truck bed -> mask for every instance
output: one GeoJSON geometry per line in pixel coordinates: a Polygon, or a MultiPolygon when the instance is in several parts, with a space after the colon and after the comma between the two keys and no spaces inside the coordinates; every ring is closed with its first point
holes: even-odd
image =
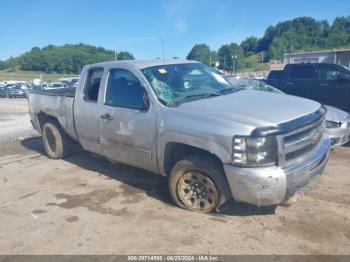
{"type": "Polygon", "coordinates": [[[60,89],[56,89],[39,91],[28,91],[29,112],[34,125],[35,129],[41,132],[41,129],[39,121],[40,116],[44,115],[52,116],[56,118],[59,122],[62,127],[70,137],[76,140],[77,136],[75,131],[73,109],[74,105],[75,89],[71,88],[64,88],[60,89]]]}
{"type": "Polygon", "coordinates": [[[39,90],[33,90],[29,92],[32,93],[45,95],[60,96],[74,97],[75,95],[75,88],[59,88],[57,89],[39,90]]]}

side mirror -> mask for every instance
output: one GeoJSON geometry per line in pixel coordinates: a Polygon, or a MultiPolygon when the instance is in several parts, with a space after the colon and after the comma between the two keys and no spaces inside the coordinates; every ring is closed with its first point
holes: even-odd
{"type": "Polygon", "coordinates": [[[147,111],[149,109],[150,105],[149,99],[146,92],[144,92],[143,97],[143,107],[142,111],[147,111]]]}

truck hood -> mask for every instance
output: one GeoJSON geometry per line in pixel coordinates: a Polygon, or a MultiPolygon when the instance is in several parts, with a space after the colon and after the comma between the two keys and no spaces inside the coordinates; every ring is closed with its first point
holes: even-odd
{"type": "Polygon", "coordinates": [[[317,102],[302,98],[289,95],[249,90],[244,90],[234,93],[205,99],[197,100],[181,104],[178,108],[180,110],[189,113],[204,115],[235,121],[245,125],[256,127],[275,126],[281,123],[284,123],[312,113],[318,110],[321,105],[317,102]]]}

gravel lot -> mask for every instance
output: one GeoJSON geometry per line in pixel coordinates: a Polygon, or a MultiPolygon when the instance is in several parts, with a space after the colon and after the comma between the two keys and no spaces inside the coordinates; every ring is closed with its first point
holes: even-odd
{"type": "Polygon", "coordinates": [[[151,173],[124,165],[114,165],[105,160],[81,151],[65,160],[51,160],[45,156],[40,138],[36,132],[31,129],[27,112],[27,101],[23,99],[0,99],[0,254],[218,254],[350,254],[350,147],[342,147],[332,153],[327,167],[318,184],[298,202],[291,207],[261,208],[230,202],[225,205],[221,214],[204,215],[182,210],[172,204],[164,178],[151,173]]]}

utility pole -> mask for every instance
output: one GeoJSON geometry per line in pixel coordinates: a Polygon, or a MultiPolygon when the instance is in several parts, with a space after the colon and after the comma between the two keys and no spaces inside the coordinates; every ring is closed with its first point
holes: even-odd
{"type": "Polygon", "coordinates": [[[223,65],[224,63],[223,69],[225,73],[226,64],[225,62],[227,62],[225,60],[226,56],[224,54],[224,62],[223,65]]]}
{"type": "Polygon", "coordinates": [[[264,54],[262,50],[261,61],[261,72],[263,76],[263,64],[264,54]]]}
{"type": "Polygon", "coordinates": [[[232,76],[235,72],[235,61],[237,57],[237,55],[232,55],[232,76]]]}
{"type": "Polygon", "coordinates": [[[114,61],[117,61],[117,56],[116,47],[114,47],[114,61]]]}
{"type": "Polygon", "coordinates": [[[232,57],[232,76],[234,73],[234,69],[235,71],[234,64],[234,55],[230,56],[232,57]]]}
{"type": "Polygon", "coordinates": [[[42,75],[41,70],[39,75],[40,83],[40,90],[43,90],[42,77],[42,75]]]}

